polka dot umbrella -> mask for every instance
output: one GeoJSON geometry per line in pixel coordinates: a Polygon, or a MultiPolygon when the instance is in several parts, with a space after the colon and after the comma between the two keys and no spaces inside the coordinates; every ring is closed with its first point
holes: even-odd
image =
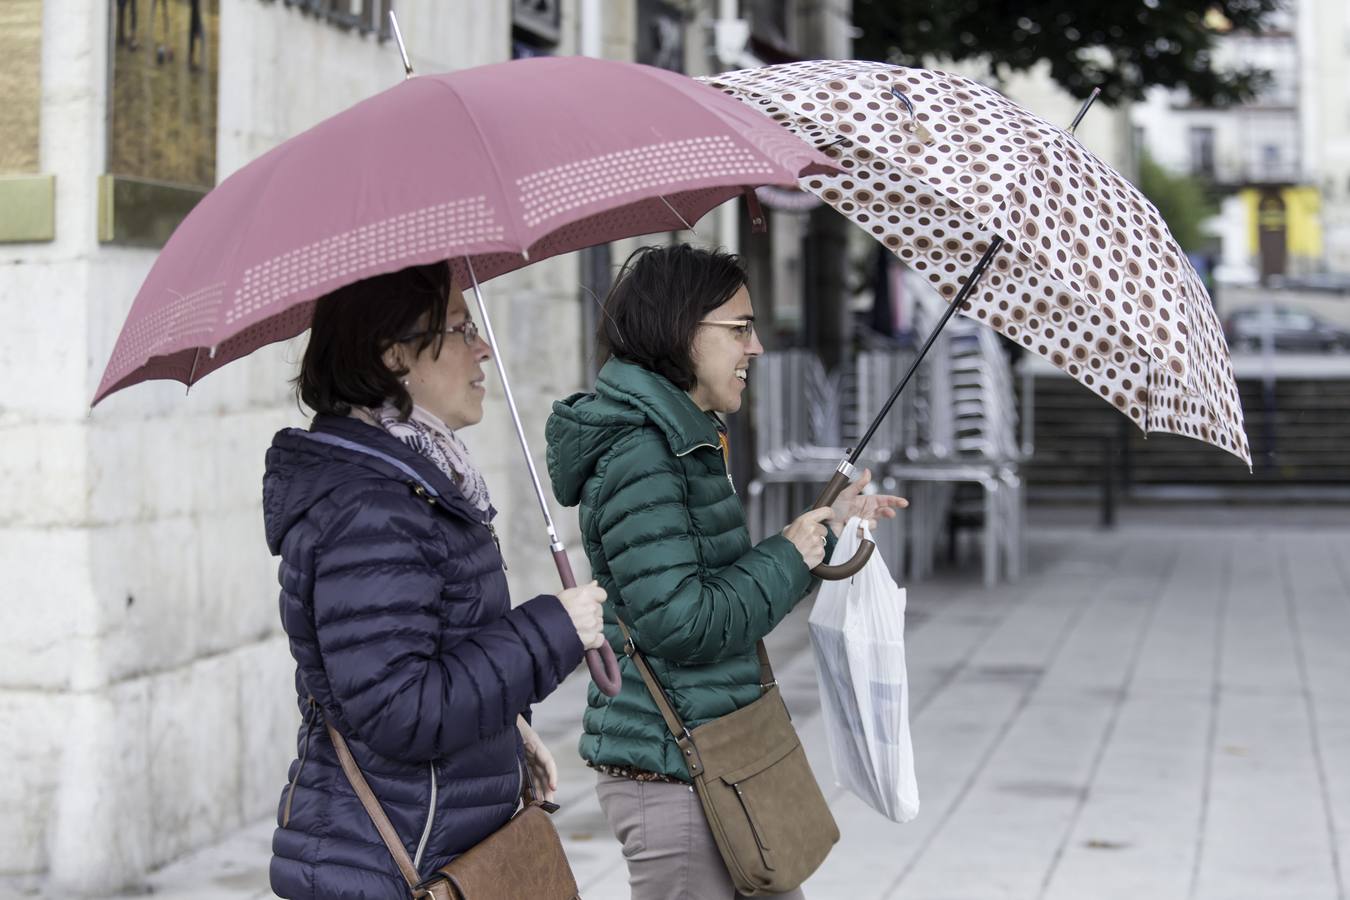
{"type": "MultiPolygon", "coordinates": [[[[838,168],[810,146],[743,105],[683,75],[632,63],[563,57],[527,59],[405,80],[292,138],[232,174],[197,205],[167,241],[135,299],[93,400],[148,379],[173,379],[189,385],[261,346],[295,336],[308,328],[316,299],[346,284],[413,265],[449,260],[459,287],[473,287],[561,576],[568,587],[574,580],[534,468],[479,283],[539,259],[622,238],[686,227],[725,201],[761,184],[794,186],[800,176],[835,172],[838,168]]],[[[594,650],[587,654],[593,678],[605,693],[618,693],[617,666],[607,643],[603,669],[594,650]]]]}
{"type": "Polygon", "coordinates": [[[1126,179],[1084,148],[1069,132],[1045,122],[988,87],[954,74],[861,61],[814,61],[723,73],[705,79],[823,150],[842,169],[839,174],[806,176],[799,184],[864,229],[927,280],[950,305],[945,321],[957,310],[988,325],[1084,384],[1146,431],[1172,432],[1207,442],[1251,463],[1239,399],[1226,344],[1210,298],[1155,207],[1126,179]]]}

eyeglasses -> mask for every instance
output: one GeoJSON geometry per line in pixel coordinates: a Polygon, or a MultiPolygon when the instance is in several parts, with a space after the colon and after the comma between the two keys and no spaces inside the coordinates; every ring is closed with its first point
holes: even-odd
{"type": "Polygon", "coordinates": [[[736,339],[742,342],[747,342],[754,337],[754,324],[752,320],[701,320],[699,325],[712,325],[729,328],[736,339]]]}
{"type": "MultiPolygon", "coordinates": [[[[478,341],[479,333],[477,326],[472,320],[466,319],[463,323],[445,328],[441,333],[446,335],[457,333],[462,335],[465,345],[472,346],[478,341]]],[[[395,343],[405,343],[436,334],[432,331],[423,331],[410,334],[398,339],[395,343]]]]}

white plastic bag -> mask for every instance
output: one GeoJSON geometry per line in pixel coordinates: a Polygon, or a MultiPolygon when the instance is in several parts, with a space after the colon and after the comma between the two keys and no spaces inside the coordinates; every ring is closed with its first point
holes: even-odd
{"type": "MultiPolygon", "coordinates": [[[[809,622],[822,708],[836,780],[892,821],[906,822],[918,815],[919,803],[909,724],[909,694],[904,651],[904,618],[906,595],[889,574],[879,552],[874,552],[866,566],[850,579],[822,583],[809,622]]],[[[859,518],[849,520],[831,558],[836,562],[851,558],[859,545],[859,518]]]]}

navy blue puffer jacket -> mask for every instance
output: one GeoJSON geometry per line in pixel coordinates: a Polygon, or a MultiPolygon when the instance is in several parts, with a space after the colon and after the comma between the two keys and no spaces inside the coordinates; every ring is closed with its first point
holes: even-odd
{"type": "Polygon", "coordinates": [[[310,431],[291,429],[278,433],[267,455],[263,497],[267,539],[273,553],[280,554],[281,614],[297,666],[296,687],[304,720],[298,736],[298,754],[280,802],[270,873],[272,889],[283,898],[407,898],[406,884],[341,769],[322,723],[325,715],[343,735],[423,877],[498,829],[517,807],[523,755],[515,718],[553,690],[582,659],[582,645],[557,597],[543,594],[511,609],[500,552],[485,518],[434,465],[388,433],[355,419],[317,416],[310,431]]]}

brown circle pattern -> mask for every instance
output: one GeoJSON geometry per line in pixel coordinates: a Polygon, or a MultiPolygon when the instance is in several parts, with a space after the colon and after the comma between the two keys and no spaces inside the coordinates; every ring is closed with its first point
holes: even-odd
{"type": "Polygon", "coordinates": [[[928,280],[940,296],[950,302],[996,233],[1007,242],[968,299],[964,312],[1053,363],[1132,419],[1141,429],[1181,434],[1211,443],[1251,463],[1242,412],[1224,338],[1207,293],[1153,205],[1130,183],[1067,134],[985,86],[954,74],[858,61],[816,61],[723,73],[705,79],[815,145],[840,166],[841,174],[804,177],[800,183],[875,238],[928,280]],[[912,117],[896,91],[913,103],[912,117]]]}

